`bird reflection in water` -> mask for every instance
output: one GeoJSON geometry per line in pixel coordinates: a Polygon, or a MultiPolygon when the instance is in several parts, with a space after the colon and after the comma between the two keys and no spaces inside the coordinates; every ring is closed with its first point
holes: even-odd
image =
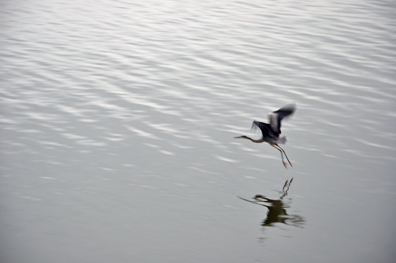
{"type": "Polygon", "coordinates": [[[290,206],[284,202],[283,198],[287,196],[290,187],[293,180],[293,178],[286,181],[284,185],[279,199],[271,199],[266,197],[262,195],[257,195],[251,200],[246,199],[239,197],[241,199],[248,202],[266,207],[268,209],[267,216],[263,221],[261,225],[264,227],[274,226],[275,223],[280,223],[297,227],[302,227],[305,221],[304,217],[297,215],[289,215],[286,210],[290,206]]]}

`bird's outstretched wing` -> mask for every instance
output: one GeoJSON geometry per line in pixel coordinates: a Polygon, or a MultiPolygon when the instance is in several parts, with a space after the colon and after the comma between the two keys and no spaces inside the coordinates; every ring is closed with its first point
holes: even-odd
{"type": "Polygon", "coordinates": [[[254,120],[251,127],[252,131],[257,131],[255,130],[260,129],[264,138],[272,135],[272,132],[269,124],[261,122],[254,120]]]}
{"type": "Polygon", "coordinates": [[[276,111],[272,112],[268,114],[268,118],[272,129],[276,134],[277,137],[281,132],[281,122],[283,118],[291,116],[295,111],[296,107],[295,104],[290,104],[283,107],[276,111]]]}

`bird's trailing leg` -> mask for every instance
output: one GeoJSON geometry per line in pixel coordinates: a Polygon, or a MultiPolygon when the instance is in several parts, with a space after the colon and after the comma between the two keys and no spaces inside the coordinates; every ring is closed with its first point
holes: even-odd
{"type": "Polygon", "coordinates": [[[286,169],[287,167],[287,165],[285,161],[284,162],[283,154],[285,155],[290,165],[292,166],[292,165],[285,152],[278,144],[269,144],[273,147],[279,151],[280,151],[283,165],[284,165],[286,169]]]}
{"type": "Polygon", "coordinates": [[[274,145],[277,146],[284,154],[290,165],[293,167],[292,164],[289,159],[286,153],[283,148],[282,148],[277,144],[274,145]]]}
{"type": "Polygon", "coordinates": [[[276,147],[275,144],[270,144],[270,145],[279,151],[280,151],[283,165],[284,165],[287,170],[287,165],[284,161],[283,154],[282,150],[276,147]]]}

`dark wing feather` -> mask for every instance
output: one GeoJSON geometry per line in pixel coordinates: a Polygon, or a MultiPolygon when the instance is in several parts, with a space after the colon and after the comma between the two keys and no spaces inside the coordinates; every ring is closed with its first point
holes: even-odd
{"type": "Polygon", "coordinates": [[[257,131],[255,130],[260,129],[264,138],[269,137],[273,137],[274,135],[269,124],[261,122],[254,120],[252,124],[251,130],[252,129],[253,131],[257,131]]]}
{"type": "Polygon", "coordinates": [[[294,113],[296,108],[295,104],[290,104],[288,105],[287,105],[274,112],[278,114],[280,120],[281,120],[285,117],[289,117],[288,116],[293,114],[294,113]]]}
{"type": "Polygon", "coordinates": [[[277,136],[281,133],[281,122],[283,118],[291,116],[295,111],[296,107],[295,108],[295,104],[290,104],[283,107],[276,111],[269,113],[268,116],[270,124],[270,126],[277,136]]]}

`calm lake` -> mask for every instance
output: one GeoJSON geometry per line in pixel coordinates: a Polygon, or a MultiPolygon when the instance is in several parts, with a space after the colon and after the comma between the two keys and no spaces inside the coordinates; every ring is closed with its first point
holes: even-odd
{"type": "Polygon", "coordinates": [[[236,1],[230,0],[208,1],[127,1],[5,0],[0,5],[0,261],[7,263],[188,262],[301,262],[390,263],[396,261],[396,4],[392,1],[370,0],[356,1],[236,1]],[[258,139],[262,135],[249,131],[253,120],[267,122],[267,113],[294,102],[298,108],[293,116],[282,123],[282,134],[289,140],[283,147],[294,167],[284,168],[278,151],[266,143],[257,144],[246,140],[235,140],[235,136],[245,135],[258,139]]]}

